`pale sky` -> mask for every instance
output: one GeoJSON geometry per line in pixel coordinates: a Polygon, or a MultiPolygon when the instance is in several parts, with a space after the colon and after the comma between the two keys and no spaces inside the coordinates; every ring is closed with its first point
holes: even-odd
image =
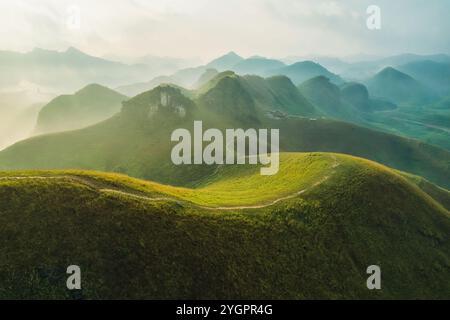
{"type": "Polygon", "coordinates": [[[321,55],[342,56],[364,53],[374,55],[384,55],[408,52],[415,53],[450,53],[450,0],[342,0],[338,1],[324,0],[22,0],[0,0],[0,50],[29,51],[35,47],[62,50],[72,46],[94,55],[142,56],[147,54],[176,57],[199,57],[205,61],[232,50],[244,56],[259,55],[271,57],[301,56],[313,54],[321,55]],[[366,26],[366,8],[371,4],[381,7],[381,30],[369,30],[366,26]],[[78,29],[76,20],[70,20],[76,10],[80,11],[80,24],[78,29]]]}

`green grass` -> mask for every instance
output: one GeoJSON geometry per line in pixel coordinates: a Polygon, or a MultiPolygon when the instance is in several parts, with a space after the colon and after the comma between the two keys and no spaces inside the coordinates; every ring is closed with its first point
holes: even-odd
{"type": "Polygon", "coordinates": [[[201,206],[248,206],[265,204],[280,198],[289,196],[312,187],[315,183],[319,183],[324,177],[333,174],[334,166],[338,162],[337,155],[329,154],[280,154],[280,170],[275,176],[261,176],[260,171],[260,165],[250,165],[220,166],[213,175],[207,176],[199,182],[196,188],[186,188],[164,185],[150,181],[135,179],[121,174],[76,170],[70,170],[3,172],[2,177],[28,177],[37,179],[44,177],[66,179],[76,178],[99,189],[126,190],[133,194],[154,197],[168,197],[201,206]]]}
{"type": "MultiPolygon", "coordinates": [[[[74,179],[98,189],[125,191],[131,195],[135,195],[156,198],[166,197],[175,201],[181,201],[198,206],[209,207],[232,207],[261,205],[268,206],[274,201],[296,195],[318,187],[339,172],[341,165],[346,166],[356,161],[361,162],[356,158],[337,154],[319,153],[280,153],[280,170],[275,176],[264,176],[260,174],[261,165],[228,165],[220,166],[211,174],[198,181],[196,186],[191,188],[166,185],[150,181],[132,178],[121,174],[79,170],[23,171],[11,171],[2,173],[1,177],[18,177],[36,179],[48,177],[52,179],[58,178],[62,180],[74,179]]],[[[438,187],[420,177],[401,172],[398,173],[405,177],[412,183],[420,187],[426,192],[436,196],[437,201],[446,204],[450,198],[447,190],[438,187]]],[[[374,168],[380,167],[375,163],[366,161],[374,168]]],[[[391,170],[392,174],[397,174],[396,171],[391,170]]]]}
{"type": "Polygon", "coordinates": [[[71,95],[62,95],[55,98],[42,108],[38,117],[35,132],[40,134],[54,132],[73,130],[78,129],[92,125],[107,119],[116,113],[119,112],[122,106],[122,102],[129,98],[115,91],[97,84],[91,84],[71,95]]]}
{"type": "Polygon", "coordinates": [[[193,189],[181,188],[130,178],[119,174],[79,171],[37,171],[0,173],[0,189],[0,203],[0,298],[116,299],[120,298],[249,299],[388,298],[449,298],[450,244],[450,215],[439,203],[402,175],[376,163],[343,155],[323,154],[285,154],[279,177],[273,176],[266,183],[252,167],[236,166],[219,170],[193,189]],[[198,205],[262,203],[305,187],[307,192],[260,209],[232,210],[207,209],[198,205]],[[77,263],[82,269],[82,292],[73,293],[65,289],[65,267],[77,263]],[[380,264],[383,276],[382,291],[368,291],[365,285],[367,265],[380,264]],[[239,198],[247,188],[256,187],[265,182],[265,189],[255,189],[256,195],[249,200],[239,198]],[[164,200],[152,201],[143,197],[172,197],[178,201],[164,200]],[[49,176],[47,179],[16,179],[17,176],[49,176]],[[284,170],[293,170],[294,174],[284,181],[284,170]],[[248,177],[246,185],[239,183],[241,174],[248,177]],[[104,188],[119,190],[125,193],[103,192],[104,188]],[[315,186],[316,178],[330,177],[315,186]],[[335,157],[340,165],[330,169],[335,157]],[[222,199],[213,199],[223,190],[222,199]]]}

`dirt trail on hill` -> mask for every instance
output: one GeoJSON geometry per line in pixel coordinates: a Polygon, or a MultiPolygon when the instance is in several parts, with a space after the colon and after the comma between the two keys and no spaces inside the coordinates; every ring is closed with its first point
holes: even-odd
{"type": "MultiPolygon", "coordinates": [[[[259,205],[244,206],[224,207],[219,207],[197,206],[203,209],[212,210],[234,210],[255,209],[259,209],[268,207],[276,204],[282,201],[291,199],[296,197],[302,194],[311,188],[305,188],[293,194],[276,199],[268,203],[259,205]]],[[[315,187],[323,183],[328,180],[330,176],[326,176],[321,179],[313,184],[312,187],[315,187]]],[[[335,155],[331,155],[334,161],[332,168],[334,169],[340,165],[335,155]]]]}
{"type": "MultiPolygon", "coordinates": [[[[81,183],[102,193],[108,193],[121,195],[143,200],[152,201],[168,201],[181,204],[185,203],[202,209],[227,211],[251,209],[260,209],[272,206],[280,202],[294,198],[304,193],[310,189],[319,185],[328,180],[331,176],[326,176],[316,182],[310,187],[286,196],[278,198],[268,203],[258,205],[238,206],[230,206],[214,207],[198,205],[194,203],[173,198],[167,197],[150,197],[143,194],[139,194],[136,192],[128,192],[116,189],[106,188],[107,183],[97,181],[85,177],[73,175],[65,175],[61,176],[18,176],[0,177],[0,181],[3,180],[46,180],[50,179],[59,180],[69,180],[75,182],[81,183]]],[[[335,155],[331,155],[334,161],[334,162],[331,168],[334,169],[340,165],[335,155]]]]}

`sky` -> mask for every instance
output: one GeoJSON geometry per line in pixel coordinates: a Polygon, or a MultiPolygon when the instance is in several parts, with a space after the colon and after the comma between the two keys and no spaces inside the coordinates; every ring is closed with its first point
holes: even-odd
{"type": "Polygon", "coordinates": [[[54,50],[64,50],[68,47],[74,47],[91,54],[99,56],[109,55],[135,57],[146,55],[192,58],[199,58],[206,61],[232,50],[243,56],[257,55],[280,58],[291,56],[321,55],[342,57],[360,54],[385,55],[404,53],[450,53],[450,0],[444,0],[277,0],[70,0],[0,0],[0,50],[29,51],[36,47],[54,50]],[[366,24],[368,16],[366,11],[369,5],[377,5],[380,9],[381,30],[370,30],[366,24]]]}

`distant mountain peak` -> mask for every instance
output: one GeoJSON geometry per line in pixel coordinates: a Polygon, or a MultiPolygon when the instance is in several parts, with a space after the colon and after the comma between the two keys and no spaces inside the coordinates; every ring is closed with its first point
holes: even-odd
{"type": "Polygon", "coordinates": [[[237,54],[237,53],[233,51],[229,51],[228,53],[223,56],[226,57],[224,56],[230,57],[234,57],[243,58],[237,54]]]}
{"type": "Polygon", "coordinates": [[[72,46],[71,46],[67,48],[65,52],[68,53],[83,53],[83,52],[76,48],[72,46]]]}
{"type": "Polygon", "coordinates": [[[393,66],[389,66],[387,67],[386,67],[379,72],[379,74],[383,74],[396,73],[400,74],[401,72],[398,70],[392,67],[393,66]]]}
{"type": "Polygon", "coordinates": [[[210,62],[207,66],[210,67],[214,68],[220,71],[231,69],[233,66],[245,59],[238,55],[233,51],[231,51],[226,54],[217,58],[210,62]]]}
{"type": "Polygon", "coordinates": [[[417,106],[430,103],[434,98],[434,92],[411,76],[392,67],[386,67],[366,82],[370,93],[375,97],[384,98],[398,105],[408,106],[413,105],[417,106]]]}
{"type": "Polygon", "coordinates": [[[95,92],[100,90],[103,91],[110,91],[115,92],[115,91],[105,86],[96,83],[93,83],[89,84],[77,91],[76,94],[84,93],[89,92],[95,92]]]}
{"type": "Polygon", "coordinates": [[[381,70],[375,77],[383,77],[381,78],[387,77],[392,78],[405,79],[414,80],[412,77],[390,66],[381,70]]]}

